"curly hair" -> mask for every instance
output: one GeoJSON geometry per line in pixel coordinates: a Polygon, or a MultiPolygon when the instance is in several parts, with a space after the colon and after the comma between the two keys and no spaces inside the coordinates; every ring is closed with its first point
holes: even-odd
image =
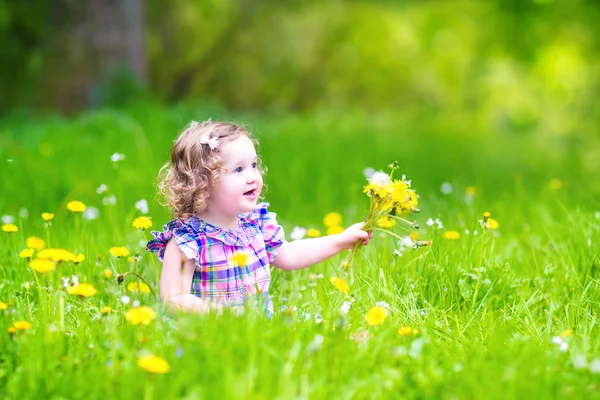
{"type": "Polygon", "coordinates": [[[236,124],[225,122],[213,122],[209,120],[203,123],[191,122],[177,138],[170,152],[170,160],[159,170],[159,177],[158,190],[161,197],[161,205],[171,207],[174,218],[187,219],[204,211],[210,194],[210,189],[218,183],[220,171],[223,165],[218,146],[211,146],[208,141],[217,141],[219,145],[232,141],[243,135],[251,139],[256,146],[256,141],[247,130],[236,124]]]}

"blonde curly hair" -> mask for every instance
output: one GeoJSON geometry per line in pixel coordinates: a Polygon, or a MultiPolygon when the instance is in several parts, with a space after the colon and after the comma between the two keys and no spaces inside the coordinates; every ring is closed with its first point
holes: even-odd
{"type": "Polygon", "coordinates": [[[174,218],[187,219],[204,211],[206,207],[211,188],[218,183],[220,171],[223,165],[223,161],[219,153],[219,146],[234,140],[243,135],[249,138],[257,146],[256,141],[248,131],[242,127],[233,123],[225,122],[213,122],[209,120],[202,123],[192,121],[177,138],[170,152],[170,160],[160,169],[158,188],[161,205],[171,207],[174,218]]]}

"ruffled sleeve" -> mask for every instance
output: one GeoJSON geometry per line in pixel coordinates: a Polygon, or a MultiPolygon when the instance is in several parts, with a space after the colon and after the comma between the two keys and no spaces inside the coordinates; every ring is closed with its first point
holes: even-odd
{"type": "Polygon", "coordinates": [[[276,214],[268,211],[269,203],[261,203],[252,213],[252,217],[257,223],[263,235],[266,249],[268,256],[269,262],[272,262],[275,258],[277,254],[276,249],[285,243],[285,236],[283,228],[277,223],[276,214]]]}
{"type": "Polygon", "coordinates": [[[153,231],[151,232],[154,237],[155,238],[148,242],[146,249],[147,251],[156,253],[160,261],[164,261],[164,254],[168,242],[174,237],[179,248],[188,259],[198,259],[199,247],[197,237],[198,237],[197,233],[189,224],[185,223],[179,219],[175,219],[164,225],[162,232],[158,231],[153,231]]]}

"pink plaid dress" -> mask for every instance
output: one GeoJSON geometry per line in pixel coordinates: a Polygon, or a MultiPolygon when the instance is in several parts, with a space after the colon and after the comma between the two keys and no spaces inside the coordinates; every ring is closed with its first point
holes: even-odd
{"type": "Polygon", "coordinates": [[[166,246],[170,239],[174,238],[179,248],[188,259],[195,259],[196,265],[191,287],[191,294],[210,301],[230,305],[243,305],[249,296],[260,295],[264,300],[265,313],[270,317],[273,311],[273,306],[269,295],[270,277],[270,264],[276,256],[276,249],[285,242],[283,228],[276,222],[276,214],[267,211],[268,203],[261,203],[252,212],[239,215],[238,227],[235,231],[224,229],[208,223],[194,216],[185,222],[180,219],[173,219],[165,225],[162,232],[152,231],[154,238],[148,244],[146,250],[158,253],[159,260],[163,261],[166,246]],[[234,252],[243,252],[248,256],[246,266],[235,266],[229,261],[234,252]]]}

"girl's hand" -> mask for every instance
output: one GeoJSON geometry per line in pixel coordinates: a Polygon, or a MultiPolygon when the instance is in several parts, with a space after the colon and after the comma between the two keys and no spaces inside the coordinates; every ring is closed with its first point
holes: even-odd
{"type": "Polygon", "coordinates": [[[373,233],[372,231],[366,231],[362,230],[363,225],[364,227],[364,222],[360,222],[352,225],[338,235],[338,244],[341,249],[352,249],[356,242],[362,241],[362,245],[367,245],[372,237],[373,233]]]}

